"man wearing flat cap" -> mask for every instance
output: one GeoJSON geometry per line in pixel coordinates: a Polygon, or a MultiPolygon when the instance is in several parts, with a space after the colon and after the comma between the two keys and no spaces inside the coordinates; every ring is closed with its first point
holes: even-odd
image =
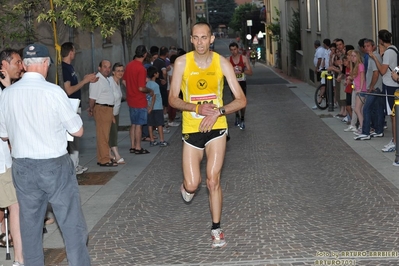
{"type": "Polygon", "coordinates": [[[44,258],[42,244],[42,228],[48,202],[52,205],[53,211],[64,238],[69,265],[90,265],[90,259],[86,245],[88,233],[81,206],[77,181],[74,166],[67,151],[66,132],[79,138],[83,133],[82,120],[72,107],[70,101],[62,88],[45,80],[52,61],[47,47],[40,44],[30,44],[23,51],[23,65],[26,72],[21,79],[4,90],[0,98],[0,137],[4,140],[9,140],[12,148],[13,165],[12,172],[18,200],[20,207],[20,221],[24,260],[25,265],[44,265],[44,258]]]}

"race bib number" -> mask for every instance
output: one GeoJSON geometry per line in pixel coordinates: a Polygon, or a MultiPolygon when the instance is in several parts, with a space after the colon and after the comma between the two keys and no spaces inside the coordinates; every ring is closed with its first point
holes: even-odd
{"type": "Polygon", "coordinates": [[[245,81],[245,74],[243,73],[238,73],[240,74],[236,74],[236,77],[238,81],[245,81]]]}
{"type": "MultiPolygon", "coordinates": [[[[219,106],[219,101],[216,94],[207,94],[203,95],[191,95],[190,98],[190,103],[197,104],[195,105],[200,104],[211,103],[216,105],[219,106]]],[[[199,115],[194,112],[190,112],[193,118],[200,119],[204,118],[204,116],[199,115]]]]}

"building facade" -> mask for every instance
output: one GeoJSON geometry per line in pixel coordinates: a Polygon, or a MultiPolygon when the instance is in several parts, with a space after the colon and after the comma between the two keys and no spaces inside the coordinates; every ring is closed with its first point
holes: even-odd
{"type": "Polygon", "coordinates": [[[380,29],[387,29],[393,33],[393,44],[399,44],[399,22],[398,18],[399,6],[399,0],[336,0],[332,1],[324,0],[279,0],[278,6],[281,13],[280,21],[281,25],[281,66],[283,71],[290,75],[296,76],[312,84],[316,84],[313,61],[314,51],[314,40],[320,40],[321,42],[326,38],[332,39],[339,38],[344,40],[346,44],[352,45],[358,50],[358,40],[362,38],[370,38],[377,41],[377,34],[380,29]],[[290,26],[293,10],[298,10],[300,15],[300,24],[302,49],[296,51],[297,66],[291,65],[287,32],[290,26]]]}
{"type": "Polygon", "coordinates": [[[194,0],[194,8],[195,16],[198,20],[199,19],[203,18],[201,19],[207,20],[208,14],[207,5],[207,1],[205,0],[194,0]]]}

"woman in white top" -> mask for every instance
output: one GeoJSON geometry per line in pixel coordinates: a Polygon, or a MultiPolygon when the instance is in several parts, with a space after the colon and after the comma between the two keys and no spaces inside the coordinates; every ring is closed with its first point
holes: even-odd
{"type": "Polygon", "coordinates": [[[112,70],[112,76],[108,78],[110,82],[113,92],[115,100],[113,111],[114,118],[111,127],[109,140],[110,152],[111,157],[116,163],[121,164],[125,163],[124,159],[119,154],[117,145],[118,139],[119,114],[121,103],[122,97],[122,93],[120,85],[121,83],[121,79],[124,73],[124,68],[123,64],[119,63],[114,63],[112,70]]]}

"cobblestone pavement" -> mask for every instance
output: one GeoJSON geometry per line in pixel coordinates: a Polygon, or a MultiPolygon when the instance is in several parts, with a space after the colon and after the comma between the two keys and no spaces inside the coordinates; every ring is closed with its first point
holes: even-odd
{"type": "MultiPolygon", "coordinates": [[[[222,223],[228,244],[224,249],[212,249],[210,234],[211,221],[204,176],[201,188],[191,204],[184,204],[178,191],[182,180],[181,161],[181,140],[178,131],[171,139],[171,145],[162,150],[91,231],[89,245],[93,265],[313,265],[319,263],[332,263],[332,259],[338,258],[340,265],[398,265],[398,215],[399,191],[346,144],[327,126],[284,84],[259,85],[253,84],[248,87],[248,102],[246,120],[247,127],[243,132],[233,126],[233,116],[229,116],[230,134],[222,177],[224,200],[222,223]],[[365,253],[340,253],[346,251],[396,251],[391,256],[380,258],[371,256],[383,254],[365,253]]],[[[202,170],[206,166],[203,160],[202,170]]]]}

